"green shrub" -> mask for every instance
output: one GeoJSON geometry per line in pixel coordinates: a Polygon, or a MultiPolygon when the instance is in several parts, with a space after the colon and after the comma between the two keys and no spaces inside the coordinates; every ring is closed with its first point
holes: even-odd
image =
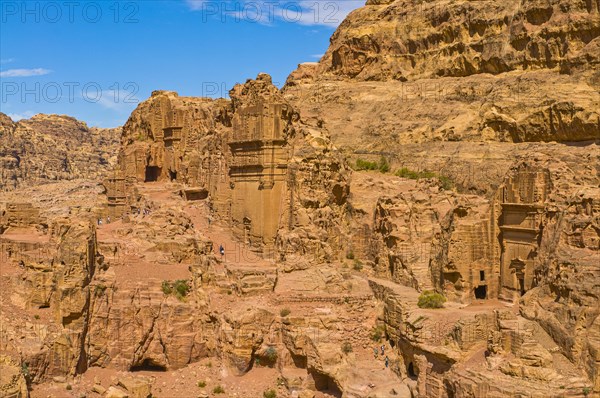
{"type": "Polygon", "coordinates": [[[225,393],[225,391],[224,389],[220,384],[213,389],[213,393],[216,394],[221,394],[225,393]]]}
{"type": "Polygon", "coordinates": [[[212,368],[212,363],[213,362],[209,361],[206,366],[209,368],[212,368]]]}
{"type": "Polygon", "coordinates": [[[277,394],[275,390],[271,389],[263,392],[263,397],[266,398],[276,398],[277,396],[277,394]]]}
{"type": "Polygon", "coordinates": [[[363,266],[361,261],[359,260],[355,260],[353,265],[353,269],[357,271],[358,271],[362,270],[363,266]]]}
{"type": "Polygon", "coordinates": [[[169,295],[174,294],[179,300],[183,300],[183,298],[187,296],[188,292],[189,294],[190,287],[187,280],[177,280],[173,282],[167,281],[162,281],[162,290],[165,295],[169,295]]]}
{"type": "Polygon", "coordinates": [[[66,385],[66,390],[70,390],[68,391],[72,390],[72,386],[69,384],[66,385]]]}
{"type": "Polygon", "coordinates": [[[388,160],[383,155],[380,159],[379,163],[378,168],[381,173],[386,173],[390,171],[390,166],[388,160]]]}
{"type": "Polygon", "coordinates": [[[102,284],[99,284],[95,286],[95,292],[96,296],[101,296],[107,288],[108,287],[102,284]]]}
{"type": "Polygon", "coordinates": [[[162,290],[165,295],[170,295],[172,292],[172,287],[170,282],[168,281],[162,281],[162,290]]]}
{"type": "Polygon", "coordinates": [[[454,187],[454,182],[449,178],[445,176],[439,176],[438,179],[443,190],[452,190],[454,187]]]}
{"type": "Polygon", "coordinates": [[[201,388],[207,387],[206,386],[206,382],[204,381],[198,381],[197,386],[201,388]]]}
{"type": "Polygon", "coordinates": [[[346,258],[350,260],[353,260],[355,257],[353,252],[352,251],[348,251],[346,254],[346,258]]]}
{"type": "Polygon", "coordinates": [[[436,177],[436,174],[432,172],[428,171],[417,171],[411,170],[405,167],[402,168],[396,171],[395,175],[399,177],[411,179],[416,180],[426,178],[432,178],[436,177]]]}
{"type": "Polygon", "coordinates": [[[353,350],[351,343],[347,342],[344,342],[341,346],[341,350],[344,354],[348,354],[352,352],[353,350]]]}
{"type": "Polygon", "coordinates": [[[583,393],[586,398],[590,393],[591,391],[592,390],[588,387],[584,387],[583,389],[583,393]]]}
{"type": "Polygon", "coordinates": [[[190,287],[187,280],[176,280],[173,285],[173,288],[175,292],[175,295],[179,298],[181,298],[186,297],[190,289],[190,287]]]}
{"type": "Polygon", "coordinates": [[[444,296],[438,293],[431,291],[426,290],[421,293],[418,300],[418,306],[421,308],[443,308],[443,303],[447,300],[444,296]]]}
{"type": "Polygon", "coordinates": [[[383,337],[385,333],[385,326],[382,325],[378,325],[373,327],[371,335],[371,339],[375,342],[380,342],[383,337]]]}
{"type": "Polygon", "coordinates": [[[277,359],[278,355],[277,350],[273,347],[269,347],[265,352],[265,357],[272,363],[274,363],[277,359]]]}
{"type": "Polygon", "coordinates": [[[35,317],[34,318],[37,320],[41,319],[39,318],[41,317],[37,314],[33,316],[35,317]]]}
{"type": "Polygon", "coordinates": [[[378,165],[376,162],[372,162],[365,160],[361,159],[357,159],[356,161],[356,165],[355,170],[359,171],[364,170],[374,170],[378,169],[378,165]]]}
{"type": "Polygon", "coordinates": [[[374,162],[362,159],[357,159],[354,169],[358,171],[369,170],[378,170],[382,173],[386,173],[390,171],[390,166],[389,162],[387,158],[382,155],[378,162],[374,162]]]}
{"type": "Polygon", "coordinates": [[[399,177],[416,180],[425,179],[436,178],[441,187],[445,190],[450,190],[454,187],[454,183],[449,177],[443,176],[427,170],[423,171],[414,171],[404,167],[395,172],[395,175],[399,177]]]}
{"type": "Polygon", "coordinates": [[[28,379],[30,375],[30,371],[29,368],[28,363],[24,362],[21,366],[21,372],[26,379],[28,379]]]}
{"type": "Polygon", "coordinates": [[[280,315],[282,317],[284,317],[288,316],[291,312],[291,310],[287,308],[283,308],[282,310],[281,308],[280,315]]]}

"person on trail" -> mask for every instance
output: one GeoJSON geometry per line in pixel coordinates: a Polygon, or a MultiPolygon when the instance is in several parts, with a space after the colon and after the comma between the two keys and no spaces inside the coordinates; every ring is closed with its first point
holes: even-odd
{"type": "Polygon", "coordinates": [[[378,357],[378,349],[376,346],[373,351],[374,351],[374,358],[377,359],[378,357]]]}
{"type": "Polygon", "coordinates": [[[385,350],[385,349],[384,345],[381,345],[381,354],[383,357],[385,350]]]}
{"type": "Polygon", "coordinates": [[[110,216],[107,216],[107,223],[108,225],[111,221],[111,220],[110,216]]]}
{"type": "Polygon", "coordinates": [[[224,250],[224,249],[222,245],[220,245],[219,251],[222,257],[225,253],[224,250]]]}
{"type": "Polygon", "coordinates": [[[389,359],[386,355],[385,360],[385,367],[388,368],[389,364],[389,359]]]}

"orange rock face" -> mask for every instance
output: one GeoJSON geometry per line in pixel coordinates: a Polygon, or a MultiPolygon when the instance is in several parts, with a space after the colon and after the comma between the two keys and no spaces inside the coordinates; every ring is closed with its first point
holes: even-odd
{"type": "Polygon", "coordinates": [[[11,396],[173,397],[177,396],[298,397],[590,397],[600,394],[600,178],[599,13],[597,1],[437,1],[371,0],[342,22],[321,62],[300,64],[280,91],[265,73],[232,88],[227,99],[184,97],[169,91],[156,91],[133,112],[123,128],[118,151],[112,132],[93,129],[67,116],[39,116],[16,123],[0,115],[0,393],[11,396]]]}

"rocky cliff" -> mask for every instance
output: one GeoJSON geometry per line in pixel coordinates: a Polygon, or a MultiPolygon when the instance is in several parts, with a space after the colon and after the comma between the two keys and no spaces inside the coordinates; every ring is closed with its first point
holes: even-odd
{"type": "Polygon", "coordinates": [[[598,52],[600,29],[598,18],[600,6],[596,1],[529,1],[515,0],[503,2],[446,0],[427,3],[409,0],[373,0],[351,14],[341,25],[331,39],[331,45],[319,64],[318,72],[320,76],[330,75],[367,81],[384,81],[391,80],[410,81],[434,77],[464,77],[477,74],[500,74],[513,71],[553,69],[568,73],[580,68],[592,71],[600,62],[600,56],[598,52]]]}
{"type": "Polygon", "coordinates": [[[285,86],[286,97],[298,106],[303,114],[311,114],[326,121],[335,144],[350,149],[395,151],[399,144],[429,141],[584,141],[600,139],[598,76],[600,23],[597,1],[512,1],[499,3],[490,1],[449,1],[423,2],[399,1],[373,1],[349,15],[332,37],[330,47],[318,64],[304,64],[291,74],[285,86]]]}
{"type": "Polygon", "coordinates": [[[123,142],[119,163],[123,178],[139,181],[171,181],[183,183],[189,195],[209,196],[214,216],[228,222],[239,238],[260,250],[275,250],[283,256],[288,252],[328,259],[333,258],[343,245],[340,239],[350,172],[343,159],[330,142],[327,132],[314,120],[303,118],[285,101],[267,74],[260,74],[257,79],[235,86],[230,92],[231,101],[196,98],[183,98],[172,92],[156,92],[136,109],[124,127],[123,142]]]}
{"type": "Polygon", "coordinates": [[[6,115],[0,114],[0,190],[11,190],[26,185],[81,178],[99,178],[114,166],[116,159],[115,154],[119,143],[120,129],[111,129],[89,128],[86,124],[71,117],[58,115],[36,115],[30,119],[14,122],[6,115]]]}
{"type": "Polygon", "coordinates": [[[156,91],[134,111],[124,126],[114,170],[104,166],[108,136],[68,117],[40,116],[17,123],[0,117],[5,146],[3,175],[13,182],[0,193],[0,392],[16,396],[68,396],[138,397],[224,394],[241,397],[472,397],[591,397],[600,394],[600,184],[599,5],[597,1],[443,1],[432,2],[371,0],[342,22],[321,62],[300,65],[279,91],[265,73],[232,88],[227,99],[184,97],[169,91],[156,91]],[[23,183],[80,178],[89,179],[28,186],[23,183]]]}

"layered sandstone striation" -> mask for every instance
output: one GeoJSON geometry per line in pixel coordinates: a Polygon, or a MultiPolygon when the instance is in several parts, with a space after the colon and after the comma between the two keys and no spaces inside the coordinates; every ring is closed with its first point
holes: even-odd
{"type": "Polygon", "coordinates": [[[597,2],[541,1],[516,1],[505,2],[439,1],[427,3],[398,1],[374,1],[351,13],[332,36],[330,47],[318,64],[304,64],[289,76],[285,89],[286,97],[306,115],[311,114],[326,121],[335,145],[353,150],[389,150],[399,144],[429,141],[582,141],[599,139],[598,55],[600,27],[597,2]]]}
{"type": "Polygon", "coordinates": [[[600,29],[597,18],[600,8],[596,2],[571,2],[556,0],[546,2],[513,0],[499,4],[493,2],[441,1],[426,3],[387,0],[383,1],[368,1],[366,6],[354,11],[342,24],[331,39],[331,45],[319,65],[319,73],[364,80],[414,80],[425,77],[448,76],[464,77],[475,74],[487,73],[495,75],[513,71],[559,68],[566,72],[583,65],[586,69],[598,64],[600,59],[596,51],[600,29]]]}

